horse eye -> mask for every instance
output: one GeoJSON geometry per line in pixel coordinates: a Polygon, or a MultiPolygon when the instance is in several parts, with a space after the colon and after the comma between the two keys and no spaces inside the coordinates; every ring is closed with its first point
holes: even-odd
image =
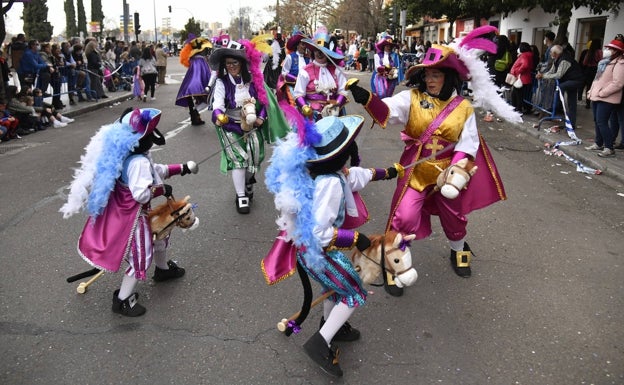
{"type": "Polygon", "coordinates": [[[400,261],[398,258],[395,258],[394,261],[394,263],[398,264],[400,261]]]}

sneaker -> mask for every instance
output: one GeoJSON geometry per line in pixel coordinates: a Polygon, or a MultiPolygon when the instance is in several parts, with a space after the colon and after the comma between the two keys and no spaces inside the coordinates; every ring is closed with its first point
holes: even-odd
{"type": "Polygon", "coordinates": [[[464,244],[463,251],[457,251],[451,250],[450,258],[451,264],[456,274],[461,277],[466,278],[471,277],[471,270],[470,265],[472,257],[472,253],[466,241],[464,244]]]}
{"type": "Polygon", "coordinates": [[[609,157],[613,157],[615,156],[615,152],[613,149],[605,148],[602,151],[597,154],[600,157],[606,158],[609,157]]]}
{"type": "Polygon", "coordinates": [[[335,351],[330,348],[325,340],[319,332],[316,332],[303,346],[305,353],[326,373],[335,377],[342,377],[343,373],[339,365],[338,359],[339,353],[338,349],[335,351]]]}
{"type": "Polygon", "coordinates": [[[123,300],[119,299],[118,295],[120,290],[115,290],[113,296],[112,311],[119,314],[130,317],[137,317],[142,315],[146,312],[146,308],[141,305],[137,302],[139,296],[136,292],[132,294],[127,298],[123,300]]]}
{"type": "MultiPolygon", "coordinates": [[[[345,322],[334,336],[331,342],[337,341],[341,341],[350,342],[355,341],[359,339],[361,334],[360,331],[352,327],[349,322],[345,322]]],[[[321,329],[325,322],[324,316],[320,321],[319,330],[321,329]]]]}
{"type": "Polygon", "coordinates": [[[237,212],[240,214],[248,214],[250,211],[250,207],[249,202],[250,204],[250,198],[246,196],[241,197],[237,196],[236,199],[236,204],[237,212]]]}
{"type": "Polygon", "coordinates": [[[151,101],[155,101],[157,99],[155,97],[151,97],[150,99],[151,101]]]}
{"type": "Polygon", "coordinates": [[[585,147],[586,150],[593,151],[601,151],[605,148],[602,146],[600,146],[595,143],[587,147],[585,147]]]}
{"type": "Polygon", "coordinates": [[[153,277],[152,277],[154,281],[159,282],[175,279],[179,278],[185,275],[185,269],[180,267],[173,261],[169,260],[167,263],[169,269],[161,269],[157,267],[155,268],[155,272],[153,277]]]}
{"type": "Polygon", "coordinates": [[[58,120],[55,120],[53,123],[53,127],[55,128],[59,128],[66,127],[67,125],[67,123],[64,123],[58,120]]]}
{"type": "Polygon", "coordinates": [[[71,123],[75,121],[76,120],[71,118],[64,116],[61,117],[61,122],[64,123],[71,123]]]}
{"type": "Polygon", "coordinates": [[[146,102],[147,98],[146,94],[145,96],[144,94],[142,98],[143,102],[146,102]]]}

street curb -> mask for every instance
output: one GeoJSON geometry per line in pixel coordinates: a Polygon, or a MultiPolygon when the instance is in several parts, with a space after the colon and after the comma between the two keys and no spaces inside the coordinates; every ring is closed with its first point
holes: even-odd
{"type": "MultiPolygon", "coordinates": [[[[584,149],[585,144],[584,142],[576,146],[560,146],[558,149],[588,167],[595,169],[600,170],[602,175],[615,179],[624,185],[624,167],[611,167],[605,162],[600,162],[600,158],[598,158],[595,152],[591,152],[584,149]]],[[[552,136],[545,133],[541,130],[515,123],[510,123],[513,127],[537,139],[543,144],[547,143],[551,146],[557,143],[552,136]]],[[[619,154],[624,155],[624,153],[619,154]]]]}
{"type": "Polygon", "coordinates": [[[92,112],[130,99],[134,95],[130,92],[128,92],[123,94],[112,96],[108,94],[109,98],[105,99],[100,99],[100,101],[95,103],[91,102],[80,102],[80,105],[77,107],[72,106],[66,111],[61,111],[62,115],[68,117],[73,118],[85,113],[92,112]]]}

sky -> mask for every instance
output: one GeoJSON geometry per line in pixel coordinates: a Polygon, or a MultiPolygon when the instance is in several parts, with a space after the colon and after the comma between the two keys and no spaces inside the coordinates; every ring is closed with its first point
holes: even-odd
{"type": "MultiPolygon", "coordinates": [[[[255,11],[251,13],[258,17],[252,17],[252,26],[256,22],[260,26],[271,20],[272,16],[263,10],[270,5],[275,5],[276,0],[131,0],[127,0],[131,20],[135,11],[140,13],[141,26],[143,30],[153,30],[155,25],[160,30],[163,18],[171,17],[171,27],[181,29],[192,16],[197,20],[209,22],[220,22],[225,26],[229,25],[231,14],[237,15],[239,7],[250,7],[255,11]],[[172,13],[168,9],[170,4],[172,8],[172,13]]],[[[54,27],[54,36],[60,34],[65,28],[64,0],[47,0],[48,12],[48,20],[54,27]]],[[[101,0],[105,19],[105,26],[112,24],[111,29],[120,24],[120,17],[123,13],[123,0],[101,0]]],[[[23,32],[23,23],[21,19],[23,8],[22,3],[15,3],[7,14],[6,25],[6,32],[13,34],[23,32]]],[[[90,9],[91,0],[83,0],[86,11],[87,21],[89,23],[91,13],[90,9]]]]}

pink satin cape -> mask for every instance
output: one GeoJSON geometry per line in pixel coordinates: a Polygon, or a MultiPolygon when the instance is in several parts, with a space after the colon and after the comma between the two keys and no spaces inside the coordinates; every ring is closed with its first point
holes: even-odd
{"type": "Polygon", "coordinates": [[[128,255],[141,211],[141,204],[134,200],[129,189],[117,183],[111,194],[107,205],[102,213],[93,220],[91,216],[86,222],[78,242],[78,251],[82,258],[94,267],[110,272],[118,271],[124,258],[128,255]]]}

